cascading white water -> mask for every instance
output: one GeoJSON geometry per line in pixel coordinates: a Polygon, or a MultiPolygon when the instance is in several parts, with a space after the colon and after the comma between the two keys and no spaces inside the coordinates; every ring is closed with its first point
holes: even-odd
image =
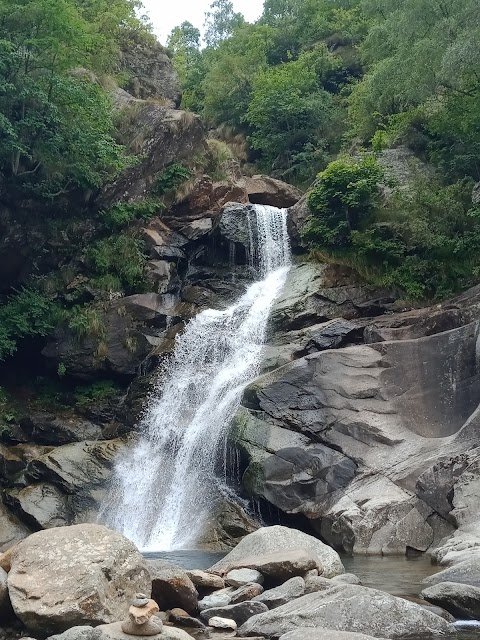
{"type": "Polygon", "coordinates": [[[262,279],[252,284],[241,298],[225,311],[208,310],[201,313],[188,323],[183,334],[178,338],[173,356],[158,388],[151,397],[144,417],[139,441],[117,461],[110,498],[103,511],[103,516],[110,526],[122,532],[144,550],[169,550],[191,547],[201,533],[215,500],[219,479],[215,474],[220,446],[229,428],[246,385],[258,374],[269,314],[275,300],[284,286],[290,262],[286,211],[256,204],[249,222],[252,241],[251,256],[262,279]]]}

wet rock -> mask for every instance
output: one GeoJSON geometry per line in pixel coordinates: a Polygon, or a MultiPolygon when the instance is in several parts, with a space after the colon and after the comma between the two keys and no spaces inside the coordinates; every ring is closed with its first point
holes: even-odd
{"type": "Polygon", "coordinates": [[[464,618],[476,620],[480,617],[480,587],[469,584],[465,584],[453,582],[440,582],[429,587],[423,590],[421,594],[427,601],[446,610],[458,618],[464,619],[464,618]]]}
{"type": "Polygon", "coordinates": [[[0,478],[11,478],[23,470],[24,470],[25,466],[24,462],[5,446],[0,443],[0,478]]]}
{"type": "Polygon", "coordinates": [[[251,237],[251,233],[249,223],[249,218],[254,215],[254,209],[250,204],[234,203],[230,203],[224,207],[219,224],[219,229],[221,236],[230,242],[236,244],[241,245],[246,248],[250,247],[251,237]]]}
{"type": "Polygon", "coordinates": [[[289,208],[287,222],[288,220],[288,229],[292,244],[292,248],[298,252],[306,251],[308,244],[304,239],[303,236],[306,226],[312,215],[307,203],[307,195],[304,195],[299,201],[289,208]]]}
{"type": "Polygon", "coordinates": [[[60,487],[66,494],[73,494],[103,485],[111,478],[114,461],[119,452],[124,448],[126,443],[121,439],[103,441],[74,443],[57,447],[32,459],[29,464],[28,473],[32,479],[45,481],[60,487]]]}
{"type": "Polygon", "coordinates": [[[208,624],[211,627],[219,629],[225,629],[235,631],[237,628],[237,624],[234,620],[223,618],[216,616],[209,619],[208,624]]]}
{"type": "Polygon", "coordinates": [[[186,573],[195,586],[204,589],[225,589],[225,584],[224,580],[220,576],[203,571],[199,570],[186,570],[186,573]]]}
{"type": "Polygon", "coordinates": [[[230,571],[225,577],[225,582],[230,586],[238,588],[245,585],[249,583],[254,583],[263,584],[264,580],[263,575],[259,571],[252,569],[239,569],[230,571]]]}
{"type": "Polygon", "coordinates": [[[31,442],[47,445],[52,445],[56,446],[80,441],[102,439],[102,431],[101,427],[81,418],[77,416],[70,416],[58,417],[54,415],[46,413],[29,413],[29,415],[21,421],[21,426],[28,435],[31,442]]]}
{"type": "Polygon", "coordinates": [[[67,500],[67,496],[54,486],[46,483],[35,484],[30,485],[22,489],[11,489],[6,491],[5,496],[5,501],[22,520],[35,530],[64,526],[71,523],[72,515],[67,500]]]}
{"type": "MultiPolygon", "coordinates": [[[[304,556],[304,566],[303,573],[317,566],[322,567],[323,575],[327,577],[343,573],[344,569],[339,556],[335,551],[314,537],[297,530],[277,525],[270,527],[264,527],[247,536],[224,558],[209,569],[213,572],[224,573],[243,564],[243,558],[251,559],[267,553],[282,553],[297,549],[304,550],[304,554],[311,553],[310,559],[304,556]],[[311,566],[311,559],[314,559],[314,566],[311,566]]],[[[256,568],[264,575],[264,568],[260,566],[251,568],[256,568]]]]}
{"type": "Polygon", "coordinates": [[[184,570],[172,563],[161,560],[148,559],[147,564],[152,580],[152,598],[158,603],[159,607],[163,610],[171,609],[177,607],[181,608],[193,615],[198,609],[198,593],[193,583],[184,570]]]}
{"type": "Polygon", "coordinates": [[[294,577],[275,588],[265,591],[260,595],[255,597],[253,601],[263,603],[270,609],[271,609],[281,606],[294,599],[304,595],[305,591],[305,580],[301,577],[294,577]]]}
{"type": "Polygon", "coordinates": [[[180,278],[178,277],[176,265],[172,262],[164,260],[151,260],[146,265],[146,277],[151,286],[152,290],[157,294],[164,294],[178,291],[181,283],[180,278]]]}
{"type": "Polygon", "coordinates": [[[216,616],[235,620],[238,626],[239,626],[255,615],[266,612],[268,609],[264,603],[253,601],[246,601],[241,603],[203,610],[200,615],[201,619],[207,622],[211,617],[216,616]]]}
{"type": "Polygon", "coordinates": [[[8,575],[9,594],[16,615],[32,632],[50,633],[61,632],[73,626],[89,622],[93,624],[107,623],[126,618],[130,601],[136,592],[150,593],[150,578],[143,558],[133,544],[123,536],[100,525],[86,524],[37,532],[16,546],[12,559],[12,567],[8,575]]]}
{"type": "Polygon", "coordinates": [[[268,205],[280,208],[285,208],[290,207],[300,200],[302,193],[292,185],[270,177],[262,175],[255,175],[252,177],[247,177],[245,180],[248,197],[251,203],[258,204],[268,205]]]}
{"type": "Polygon", "coordinates": [[[324,591],[306,595],[278,608],[251,618],[240,628],[239,633],[247,636],[256,634],[276,638],[296,629],[300,623],[310,627],[325,627],[338,631],[353,631],[379,637],[395,639],[410,635],[433,637],[437,634],[453,633],[453,628],[447,621],[415,604],[379,591],[359,586],[345,585],[338,585],[324,591]]]}

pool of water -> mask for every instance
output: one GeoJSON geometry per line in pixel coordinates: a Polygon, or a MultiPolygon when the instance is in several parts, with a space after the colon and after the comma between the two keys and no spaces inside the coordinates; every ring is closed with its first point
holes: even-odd
{"type": "Polygon", "coordinates": [[[402,556],[357,556],[355,557],[343,557],[342,560],[347,572],[357,575],[364,586],[381,590],[396,596],[417,596],[424,587],[422,580],[444,568],[437,565],[432,565],[429,556],[414,556],[410,557],[402,556]]]}
{"type": "MultiPolygon", "coordinates": [[[[355,557],[343,557],[342,560],[347,572],[356,574],[361,580],[364,586],[381,590],[393,595],[416,599],[423,587],[422,583],[423,579],[441,570],[440,566],[432,565],[428,556],[414,556],[410,557],[396,556],[379,557],[375,556],[359,556],[355,557]]],[[[217,552],[198,550],[179,550],[170,552],[148,552],[144,553],[145,558],[163,559],[174,563],[186,569],[199,569],[206,570],[226,555],[226,552],[217,552]]],[[[449,638],[443,636],[443,640],[480,640],[480,621],[469,621],[464,623],[458,622],[458,633],[449,638]]]]}
{"type": "Polygon", "coordinates": [[[209,568],[225,556],[227,552],[218,552],[198,550],[179,550],[167,552],[143,552],[144,558],[155,559],[162,559],[173,563],[185,569],[193,570],[194,569],[205,570],[209,568]]]}

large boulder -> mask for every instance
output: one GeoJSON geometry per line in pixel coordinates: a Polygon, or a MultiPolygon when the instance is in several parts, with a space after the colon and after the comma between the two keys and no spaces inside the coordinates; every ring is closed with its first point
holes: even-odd
{"type": "Polygon", "coordinates": [[[453,582],[439,582],[423,590],[421,594],[427,601],[444,609],[459,618],[464,618],[476,620],[480,617],[480,587],[469,584],[465,584],[453,582]]]}
{"type": "Polygon", "coordinates": [[[198,593],[192,581],[184,570],[176,565],[167,561],[154,559],[147,559],[147,565],[152,581],[152,597],[158,604],[162,610],[174,608],[181,608],[191,614],[195,614],[198,609],[198,593]]]}
{"type": "Polygon", "coordinates": [[[361,633],[341,631],[337,631],[325,628],[315,628],[300,627],[281,636],[279,640],[373,640],[373,636],[366,635],[361,633]]]}
{"type": "Polygon", "coordinates": [[[325,627],[333,630],[357,632],[380,638],[396,639],[407,636],[430,637],[440,634],[450,633],[455,630],[447,621],[416,604],[380,591],[359,586],[339,585],[323,591],[306,595],[280,607],[250,618],[239,630],[239,634],[265,636],[269,638],[277,638],[300,627],[325,627]]]}
{"type": "Polygon", "coordinates": [[[165,48],[153,38],[147,40],[131,31],[127,37],[122,39],[120,68],[128,73],[128,80],[127,89],[134,97],[144,99],[151,98],[164,99],[178,105],[181,99],[181,89],[178,76],[165,48]]]}
{"type": "MultiPolygon", "coordinates": [[[[301,576],[313,569],[320,570],[324,570],[315,555],[302,549],[294,549],[289,551],[277,551],[269,553],[247,556],[232,563],[222,570],[226,572],[236,568],[248,568],[257,570],[266,578],[274,581],[278,583],[289,579],[294,576],[301,576]]],[[[242,589],[249,585],[243,585],[242,589]]]]}
{"type": "Polygon", "coordinates": [[[217,616],[220,617],[234,620],[239,626],[255,615],[266,612],[268,610],[267,606],[263,603],[252,601],[246,601],[234,605],[230,605],[203,610],[200,614],[201,619],[206,623],[213,617],[217,616]]]}
{"type": "Polygon", "coordinates": [[[263,603],[270,609],[276,608],[285,604],[296,598],[303,596],[305,592],[305,580],[299,576],[286,581],[282,585],[266,591],[258,596],[255,597],[254,601],[263,603]]]}
{"type": "Polygon", "coordinates": [[[150,594],[151,580],[143,557],[132,543],[123,536],[100,525],[85,524],[68,527],[56,528],[33,534],[16,546],[13,553],[11,570],[8,575],[8,585],[11,602],[16,615],[30,631],[46,634],[58,633],[76,625],[109,623],[126,618],[134,594],[138,592],[150,594]]]}
{"type": "Polygon", "coordinates": [[[280,208],[289,208],[301,199],[303,193],[292,185],[264,175],[254,175],[253,177],[249,177],[245,180],[248,197],[251,203],[258,204],[268,205],[280,208]]]}
{"type": "Polygon", "coordinates": [[[99,207],[108,207],[119,201],[134,202],[147,195],[154,185],[157,178],[170,162],[180,163],[192,157],[195,153],[205,151],[205,130],[200,118],[191,112],[174,110],[147,100],[144,104],[136,102],[134,107],[127,105],[126,109],[134,109],[130,130],[124,132],[127,144],[133,152],[138,153],[139,161],[127,169],[110,185],[103,189],[97,201],[99,207]]]}
{"type": "Polygon", "coordinates": [[[472,557],[456,564],[430,576],[425,579],[424,583],[428,585],[433,585],[446,582],[451,583],[457,583],[469,585],[480,588],[480,556],[472,555],[472,557]]]}
{"type": "Polygon", "coordinates": [[[331,577],[345,572],[338,553],[317,539],[298,530],[277,525],[275,526],[261,528],[245,537],[230,553],[212,567],[209,571],[224,573],[245,559],[251,559],[261,555],[294,550],[303,550],[310,553],[322,569],[324,577],[331,577]]]}

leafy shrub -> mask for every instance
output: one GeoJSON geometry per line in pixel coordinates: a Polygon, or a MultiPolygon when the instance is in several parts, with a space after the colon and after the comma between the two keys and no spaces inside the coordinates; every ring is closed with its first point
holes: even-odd
{"type": "Polygon", "coordinates": [[[101,212],[102,220],[107,228],[114,230],[120,229],[128,226],[133,222],[138,220],[147,221],[158,215],[163,208],[163,204],[155,200],[150,199],[146,199],[141,201],[132,203],[122,202],[116,204],[108,210],[101,212]]]}
{"type": "Polygon", "coordinates": [[[142,287],[144,282],[144,277],[143,277],[146,258],[142,250],[143,246],[140,240],[126,234],[120,234],[96,242],[88,251],[87,255],[90,260],[95,271],[99,274],[104,276],[111,274],[118,277],[122,284],[127,287],[135,288],[142,287]]]}
{"type": "Polygon", "coordinates": [[[172,163],[166,167],[156,178],[153,190],[159,197],[176,191],[181,185],[192,177],[192,171],[187,167],[178,163],[172,163]]]}
{"type": "Polygon", "coordinates": [[[2,387],[0,387],[0,438],[10,432],[12,423],[17,419],[17,412],[13,402],[6,390],[2,387]]]}
{"type": "Polygon", "coordinates": [[[31,288],[25,288],[10,296],[5,304],[0,307],[0,361],[16,351],[18,341],[25,337],[47,336],[54,329],[60,318],[60,307],[46,296],[31,288]]]}
{"type": "Polygon", "coordinates": [[[308,198],[308,205],[313,214],[311,221],[306,232],[306,238],[323,245],[344,246],[351,244],[351,232],[362,227],[372,215],[380,195],[379,184],[384,176],[383,170],[374,157],[370,157],[357,161],[347,158],[341,158],[329,164],[325,170],[318,175],[318,182],[310,192],[308,198]]]}
{"type": "Polygon", "coordinates": [[[67,322],[68,326],[76,338],[80,340],[88,336],[101,338],[104,334],[105,330],[102,313],[97,309],[89,305],[77,306],[67,312],[67,322]]]}
{"type": "Polygon", "coordinates": [[[313,249],[319,250],[321,258],[352,266],[370,282],[398,290],[409,299],[441,299],[461,289],[474,285],[480,277],[480,208],[471,206],[472,181],[466,180],[445,186],[432,179],[420,179],[408,190],[397,190],[383,207],[376,206],[376,196],[371,199],[371,192],[360,179],[358,192],[355,181],[327,180],[322,189],[323,175],[308,199],[314,215],[306,234],[313,249]],[[356,207],[355,219],[350,218],[352,203],[356,207]]]}
{"type": "Polygon", "coordinates": [[[88,385],[77,386],[74,393],[75,403],[81,407],[87,407],[102,402],[107,401],[115,397],[119,392],[119,386],[118,388],[112,380],[101,380],[88,385]]]}

